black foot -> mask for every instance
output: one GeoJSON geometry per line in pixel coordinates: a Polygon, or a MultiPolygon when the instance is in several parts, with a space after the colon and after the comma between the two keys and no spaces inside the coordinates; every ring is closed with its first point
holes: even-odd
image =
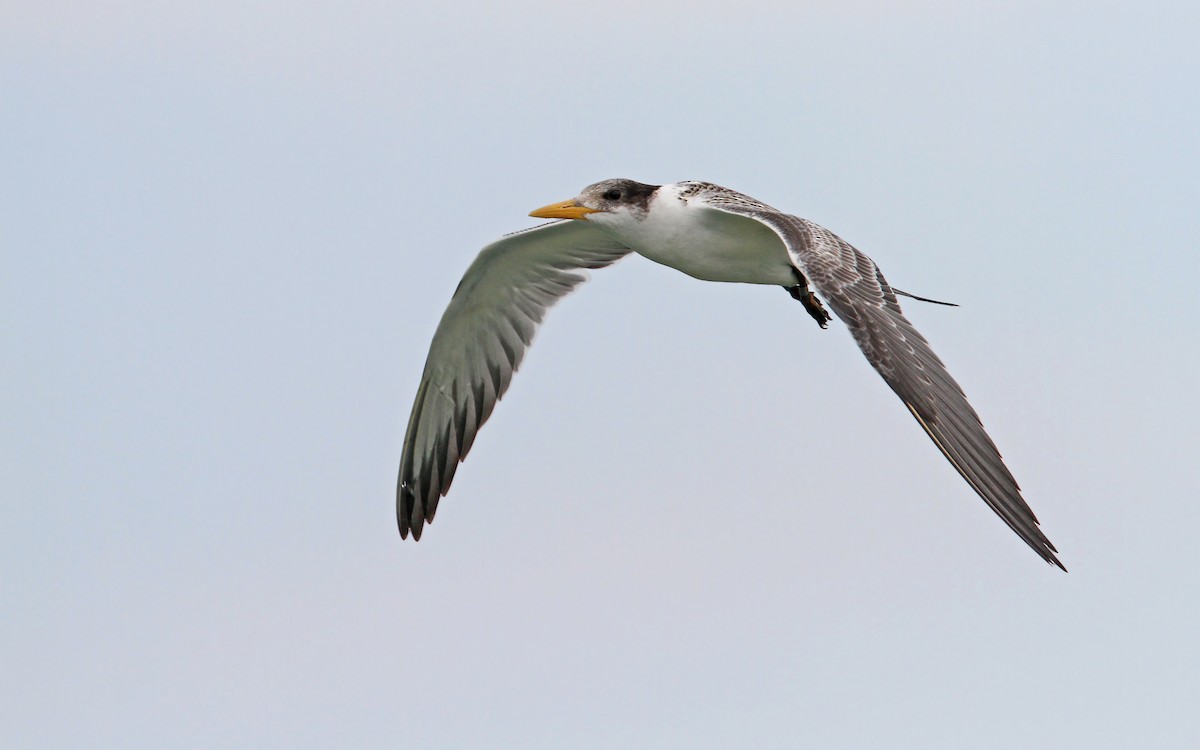
{"type": "Polygon", "coordinates": [[[793,270],[799,284],[785,288],[793,298],[801,302],[812,318],[819,324],[822,329],[826,328],[831,317],[820,301],[813,293],[809,287],[807,281],[797,268],[793,270]]]}

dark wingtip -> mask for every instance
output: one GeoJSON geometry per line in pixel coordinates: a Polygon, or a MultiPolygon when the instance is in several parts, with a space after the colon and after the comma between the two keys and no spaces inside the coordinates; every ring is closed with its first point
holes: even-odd
{"type": "Polygon", "coordinates": [[[423,519],[421,514],[417,512],[416,507],[415,497],[402,480],[397,487],[397,499],[396,510],[398,527],[402,540],[406,540],[411,532],[414,542],[419,541],[422,531],[423,519]]]}
{"type": "Polygon", "coordinates": [[[404,540],[408,539],[410,532],[414,542],[419,541],[423,530],[423,525],[420,518],[413,519],[409,519],[402,515],[398,515],[398,525],[401,538],[404,540]]]}

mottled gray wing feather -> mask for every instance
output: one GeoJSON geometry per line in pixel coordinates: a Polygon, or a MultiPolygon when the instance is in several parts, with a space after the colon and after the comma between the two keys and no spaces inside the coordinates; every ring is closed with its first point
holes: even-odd
{"type": "Polygon", "coordinates": [[[439,498],[447,494],[458,463],[466,457],[478,431],[508,387],[547,309],[587,278],[585,270],[606,267],[631,251],[585,221],[561,221],[511,234],[484,248],[464,275],[434,335],[404,439],[397,488],[397,515],[401,537],[419,539],[425,522],[432,522],[439,498]]]}
{"type": "Polygon", "coordinates": [[[1018,485],[961,389],[924,338],[905,317],[891,287],[872,260],[822,226],[778,211],[732,191],[705,194],[705,204],[712,208],[757,220],[777,231],[797,267],[850,330],[867,359],[899,397],[946,458],[998,516],[1046,561],[1066,570],[1056,555],[1057,550],[1038,526],[1037,519],[1022,497],[1018,485]]]}

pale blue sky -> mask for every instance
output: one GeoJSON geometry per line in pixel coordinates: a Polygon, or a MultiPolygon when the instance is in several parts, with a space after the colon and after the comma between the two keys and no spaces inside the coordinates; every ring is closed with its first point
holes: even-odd
{"type": "Polygon", "coordinates": [[[1200,604],[1196,250],[1200,243],[1200,11],[1194,2],[858,2],[503,3],[436,8],[409,3],[7,2],[0,9],[0,348],[3,503],[0,507],[0,731],[6,747],[796,748],[1191,748],[1200,742],[1200,604]],[[820,332],[800,307],[777,289],[702,283],[635,257],[604,271],[555,310],[420,544],[399,540],[392,510],[399,445],[431,333],[463,270],[486,241],[536,222],[526,212],[616,175],[654,182],[714,180],[826,225],[874,257],[897,287],[962,303],[961,309],[905,305],[970,395],[1072,573],[1046,567],[970,492],[865,362],[840,324],[820,332]]]}

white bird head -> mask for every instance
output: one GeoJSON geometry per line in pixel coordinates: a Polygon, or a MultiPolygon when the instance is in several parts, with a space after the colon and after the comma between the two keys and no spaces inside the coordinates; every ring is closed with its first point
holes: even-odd
{"type": "Polygon", "coordinates": [[[600,224],[619,225],[642,221],[648,212],[650,201],[660,186],[646,184],[627,179],[609,179],[591,185],[583,189],[576,198],[545,206],[530,213],[532,217],[552,219],[569,219],[593,221],[600,224]]]}

